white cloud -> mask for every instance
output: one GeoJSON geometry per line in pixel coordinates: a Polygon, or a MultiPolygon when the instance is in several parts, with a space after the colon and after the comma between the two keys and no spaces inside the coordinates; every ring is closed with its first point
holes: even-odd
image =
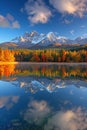
{"type": "Polygon", "coordinates": [[[67,14],[65,13],[69,14],[81,17],[83,17],[87,11],[87,0],[49,0],[53,7],[59,12],[63,14],[67,14]]]}
{"type": "Polygon", "coordinates": [[[10,14],[8,13],[6,17],[9,21],[14,21],[14,17],[10,14]]]}
{"type": "Polygon", "coordinates": [[[14,21],[12,24],[12,28],[20,28],[20,25],[18,21],[14,21]]]}
{"type": "Polygon", "coordinates": [[[22,14],[24,12],[24,8],[21,8],[20,11],[22,14]]]}
{"type": "Polygon", "coordinates": [[[72,20],[65,19],[64,18],[63,23],[68,24],[72,23],[72,20]]]}
{"type": "Polygon", "coordinates": [[[87,33],[83,34],[83,37],[86,38],[87,38],[87,33]]]}
{"type": "Polygon", "coordinates": [[[79,27],[84,28],[85,28],[85,25],[82,25],[79,27]]]}
{"type": "Polygon", "coordinates": [[[53,130],[51,129],[56,130],[86,130],[87,128],[87,113],[85,110],[84,112],[80,109],[82,108],[77,108],[79,109],[64,111],[60,111],[53,116],[53,117],[48,120],[48,124],[45,126],[44,130],[53,130]]]}
{"type": "Polygon", "coordinates": [[[9,24],[8,18],[7,20],[4,16],[0,15],[0,27],[10,27],[10,22],[9,24]]]}
{"type": "Polygon", "coordinates": [[[76,31],[72,30],[70,32],[73,36],[75,32],[76,31]]]}
{"type": "Polygon", "coordinates": [[[52,16],[52,14],[50,10],[49,9],[42,0],[38,0],[36,1],[32,0],[28,0],[28,1],[25,5],[25,9],[28,15],[28,19],[32,24],[43,23],[43,24],[48,22],[50,17],[52,16]]]}
{"type": "Polygon", "coordinates": [[[14,19],[14,17],[10,14],[6,14],[8,15],[4,16],[0,14],[0,27],[5,28],[20,28],[20,25],[18,21],[14,19]]]}

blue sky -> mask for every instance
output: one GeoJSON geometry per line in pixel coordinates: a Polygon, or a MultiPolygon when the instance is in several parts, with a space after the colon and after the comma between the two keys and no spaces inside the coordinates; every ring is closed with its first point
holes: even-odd
{"type": "Polygon", "coordinates": [[[25,32],[27,31],[30,32],[33,30],[35,30],[39,32],[40,33],[47,33],[50,31],[57,32],[59,36],[64,36],[73,39],[79,36],[82,36],[87,37],[87,9],[86,4],[87,6],[87,0],[13,0],[15,1],[9,0],[0,0],[0,42],[3,42],[8,41],[16,37],[21,35],[25,32]]]}

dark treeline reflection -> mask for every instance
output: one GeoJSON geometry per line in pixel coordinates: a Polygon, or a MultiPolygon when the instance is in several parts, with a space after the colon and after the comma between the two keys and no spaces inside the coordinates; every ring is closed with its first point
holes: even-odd
{"type": "Polygon", "coordinates": [[[70,77],[71,78],[80,78],[87,79],[87,69],[86,65],[73,65],[75,66],[71,65],[44,65],[32,64],[28,64],[24,65],[24,64],[15,65],[11,64],[12,65],[0,65],[0,78],[2,79],[4,77],[10,77],[15,75],[16,76],[37,76],[52,77],[68,78],[70,77]]]}

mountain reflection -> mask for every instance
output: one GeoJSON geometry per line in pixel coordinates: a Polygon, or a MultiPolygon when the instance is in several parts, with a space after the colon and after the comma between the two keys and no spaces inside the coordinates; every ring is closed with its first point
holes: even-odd
{"type": "Polygon", "coordinates": [[[25,65],[21,64],[22,65],[6,65],[0,66],[0,76],[2,80],[6,80],[11,82],[14,86],[17,86],[25,89],[26,93],[27,92],[35,93],[39,91],[43,91],[45,90],[51,93],[54,92],[55,92],[59,89],[57,88],[63,88],[70,87],[74,86],[79,88],[86,87],[87,85],[87,67],[85,65],[81,66],[75,65],[76,66],[71,66],[65,65],[67,66],[61,65],[32,65],[34,64],[30,65],[29,64],[25,65]]]}
{"type": "Polygon", "coordinates": [[[45,90],[50,93],[55,92],[60,88],[72,87],[83,88],[81,87],[86,87],[87,86],[87,82],[78,80],[77,81],[75,80],[67,80],[55,79],[51,80],[53,79],[49,80],[51,79],[40,78],[35,80],[34,81],[32,76],[31,78],[28,77],[24,78],[18,78],[17,81],[12,81],[11,83],[17,87],[17,86],[25,89],[26,92],[35,93],[39,91],[45,91],[45,90]]]}

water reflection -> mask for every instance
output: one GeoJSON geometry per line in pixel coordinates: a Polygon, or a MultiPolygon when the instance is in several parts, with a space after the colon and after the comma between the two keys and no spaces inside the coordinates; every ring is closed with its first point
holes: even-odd
{"type": "Polygon", "coordinates": [[[26,64],[28,65],[24,65],[20,64],[22,65],[6,65],[0,66],[0,79],[1,77],[0,86],[0,130],[53,130],[87,130],[87,77],[87,69],[86,65],[74,65],[76,66],[69,65],[63,66],[65,65],[32,65],[26,64]]]}
{"type": "Polygon", "coordinates": [[[30,64],[25,65],[21,64],[23,65],[6,65],[0,66],[0,72],[1,76],[0,76],[2,80],[6,80],[11,82],[13,86],[14,85],[23,88],[28,92],[35,93],[39,91],[43,91],[45,90],[51,93],[54,92],[56,92],[58,89],[59,88],[73,87],[71,86],[75,87],[74,86],[79,88],[86,87],[87,85],[87,67],[84,65],[79,65],[81,66],[75,65],[76,66],[69,65],[71,66],[57,65],[28,65],[30,64]]]}
{"type": "Polygon", "coordinates": [[[15,65],[13,64],[9,65],[0,65],[0,78],[1,80],[3,76],[4,77],[5,75],[5,77],[9,77],[14,74],[15,74],[15,65]]]}
{"type": "Polygon", "coordinates": [[[45,127],[44,130],[86,130],[87,128],[87,111],[85,110],[83,111],[80,107],[78,108],[73,110],[61,111],[58,112],[49,119],[48,122],[45,127]]]}
{"type": "Polygon", "coordinates": [[[19,96],[3,96],[1,97],[0,98],[0,110],[2,108],[6,108],[8,110],[13,107],[13,105],[17,103],[19,99],[19,96]]]}
{"type": "Polygon", "coordinates": [[[39,91],[45,91],[45,90],[50,93],[57,92],[57,90],[61,88],[61,89],[69,87],[75,87],[80,88],[87,87],[87,83],[86,81],[74,80],[68,80],[54,79],[44,79],[46,78],[33,79],[33,77],[29,78],[30,77],[26,77],[26,79],[24,82],[24,78],[20,77],[22,78],[17,78],[17,80],[15,81],[10,82],[17,87],[24,88],[25,91],[28,92],[35,94],[36,93],[39,91]]]}
{"type": "Polygon", "coordinates": [[[1,78],[6,77],[11,77],[12,75],[21,76],[35,76],[42,77],[40,76],[49,77],[58,77],[65,78],[69,77],[74,78],[82,78],[87,79],[87,69],[86,65],[74,65],[76,66],[72,65],[40,65],[26,64],[22,65],[24,64],[16,65],[13,64],[9,65],[0,65],[0,76],[1,78]]]}
{"type": "Polygon", "coordinates": [[[28,104],[27,110],[26,108],[25,112],[23,112],[24,120],[25,120],[30,123],[32,123],[32,122],[38,125],[39,124],[44,120],[47,118],[45,117],[49,117],[48,116],[51,111],[50,112],[50,108],[47,103],[48,102],[41,100],[43,101],[39,101],[33,100],[28,104]]]}

